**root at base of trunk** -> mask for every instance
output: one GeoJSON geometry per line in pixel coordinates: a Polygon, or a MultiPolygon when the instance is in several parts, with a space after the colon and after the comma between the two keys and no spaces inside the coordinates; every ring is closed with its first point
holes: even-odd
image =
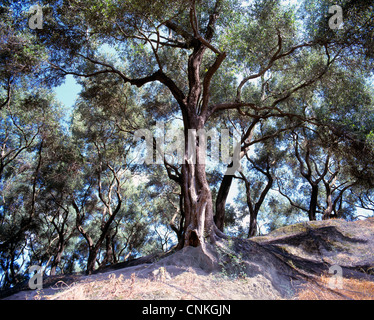
{"type": "Polygon", "coordinates": [[[216,251],[213,247],[220,241],[229,238],[214,225],[211,229],[207,238],[202,235],[199,236],[198,230],[194,229],[187,229],[185,236],[184,247],[189,247],[187,246],[195,247],[199,247],[201,250],[203,255],[204,265],[210,269],[215,270],[219,268],[219,260],[216,255],[216,251]]]}

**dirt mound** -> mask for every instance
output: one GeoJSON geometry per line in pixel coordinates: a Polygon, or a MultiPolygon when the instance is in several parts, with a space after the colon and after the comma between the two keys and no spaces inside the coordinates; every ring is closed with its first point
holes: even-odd
{"type": "Polygon", "coordinates": [[[296,266],[308,272],[315,274],[320,274],[328,271],[330,267],[335,265],[341,267],[343,271],[343,276],[349,277],[366,278],[372,279],[371,275],[374,275],[374,218],[352,222],[337,219],[324,221],[316,221],[297,224],[278,229],[267,235],[253,240],[275,253],[292,262],[296,266]]]}
{"type": "Polygon", "coordinates": [[[341,220],[317,221],[298,224],[281,228],[265,236],[257,237],[250,240],[233,238],[218,243],[214,246],[207,244],[205,254],[201,247],[188,247],[169,255],[156,254],[129,262],[120,263],[93,275],[87,276],[81,275],[74,277],[74,283],[62,279],[49,286],[47,276],[43,292],[23,291],[7,298],[10,299],[33,299],[37,298],[54,299],[261,299],[293,298],[302,286],[320,276],[329,277],[330,266],[339,266],[343,272],[343,277],[361,279],[374,283],[374,219],[368,219],[364,221],[348,222],[341,220]]]}

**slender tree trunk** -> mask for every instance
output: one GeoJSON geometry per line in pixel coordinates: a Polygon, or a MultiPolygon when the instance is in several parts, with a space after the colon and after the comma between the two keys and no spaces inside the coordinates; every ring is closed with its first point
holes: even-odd
{"type": "Polygon", "coordinates": [[[256,236],[257,232],[257,216],[258,212],[254,213],[256,214],[250,214],[250,220],[249,227],[248,238],[256,236]]]}
{"type": "Polygon", "coordinates": [[[114,264],[118,262],[117,259],[116,253],[115,250],[114,236],[112,236],[111,239],[112,256],[112,260],[114,264]]]}
{"type": "Polygon", "coordinates": [[[64,241],[63,241],[59,243],[57,253],[54,258],[51,265],[50,275],[56,275],[56,270],[58,265],[60,264],[63,252],[65,248],[65,246],[64,241]]]}
{"type": "MultiPolygon", "coordinates": [[[[181,192],[179,198],[179,209],[176,207],[176,212],[172,218],[169,224],[172,230],[176,233],[178,241],[178,244],[176,248],[179,249],[183,248],[184,242],[184,221],[185,217],[184,210],[184,201],[183,188],[181,188],[181,192]],[[178,215],[178,213],[180,217],[179,226],[175,225],[175,220],[178,215]]],[[[182,187],[182,181],[181,178],[178,182],[181,187],[182,187]]]]}
{"type": "Polygon", "coordinates": [[[326,207],[324,210],[322,218],[324,220],[330,219],[333,211],[333,205],[331,188],[329,184],[327,183],[325,183],[326,193],[326,207]]]}
{"type": "MultiPolygon", "coordinates": [[[[219,230],[223,232],[225,215],[225,208],[227,199],[232,183],[234,176],[233,174],[227,174],[227,172],[224,176],[219,189],[216,200],[216,212],[214,220],[219,230]]],[[[254,119],[248,128],[248,129],[242,138],[241,144],[241,148],[239,156],[240,160],[246,155],[251,145],[252,139],[254,134],[254,130],[256,126],[260,119],[254,119]]],[[[229,167],[234,166],[234,163],[230,163],[229,167]]]]}
{"type": "Polygon", "coordinates": [[[96,259],[100,248],[100,246],[96,245],[94,246],[89,247],[89,255],[87,260],[87,264],[86,273],[91,275],[95,268],[96,259]]]}
{"type": "MultiPolygon", "coordinates": [[[[92,240],[92,238],[90,242],[91,244],[89,247],[89,254],[87,262],[87,268],[86,272],[90,274],[93,272],[96,261],[97,256],[99,252],[100,248],[107,236],[109,231],[109,228],[115,216],[114,212],[107,221],[102,228],[100,237],[99,238],[96,243],[97,244],[93,244],[92,240]]],[[[118,211],[117,209],[116,212],[118,211]]]]}
{"type": "Polygon", "coordinates": [[[318,194],[319,188],[318,190],[318,185],[314,184],[312,186],[312,190],[309,209],[308,213],[310,222],[311,221],[315,221],[316,219],[316,215],[318,199],[318,194]]]}
{"type": "Polygon", "coordinates": [[[217,195],[216,202],[216,213],[214,219],[215,222],[217,227],[220,231],[223,231],[225,220],[225,208],[228,195],[232,184],[233,176],[234,175],[225,175],[222,181],[217,195]]]}
{"type": "Polygon", "coordinates": [[[114,261],[113,257],[112,240],[110,235],[108,233],[105,238],[105,255],[103,261],[101,261],[100,265],[100,269],[101,267],[105,267],[108,264],[112,264],[114,261]]]}
{"type": "MultiPolygon", "coordinates": [[[[93,271],[95,266],[97,254],[98,254],[100,247],[105,237],[108,230],[107,229],[103,230],[96,244],[94,242],[90,235],[84,230],[82,226],[82,222],[80,218],[80,212],[77,205],[76,205],[75,201],[72,202],[73,206],[76,211],[77,215],[76,222],[76,226],[81,235],[85,238],[86,241],[88,246],[89,254],[87,260],[86,274],[91,274],[93,271]]],[[[112,219],[107,220],[108,228],[110,223],[111,223],[112,219]]]]}

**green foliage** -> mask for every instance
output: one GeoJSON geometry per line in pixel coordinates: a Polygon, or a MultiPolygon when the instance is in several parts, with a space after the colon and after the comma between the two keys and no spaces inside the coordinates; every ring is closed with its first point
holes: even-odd
{"type": "Polygon", "coordinates": [[[235,250],[234,240],[229,238],[228,242],[226,247],[217,246],[218,258],[218,263],[221,268],[221,274],[224,278],[229,279],[246,278],[246,270],[247,266],[245,261],[243,259],[241,253],[237,253],[235,250]]]}

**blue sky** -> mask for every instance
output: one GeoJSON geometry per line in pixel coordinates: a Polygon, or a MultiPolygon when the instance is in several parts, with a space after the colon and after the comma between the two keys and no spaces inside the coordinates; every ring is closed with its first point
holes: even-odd
{"type": "Polygon", "coordinates": [[[64,109],[66,110],[65,114],[65,118],[64,121],[69,123],[70,119],[70,118],[73,108],[72,108],[76,100],[78,95],[81,90],[81,87],[76,81],[72,75],[67,75],[69,76],[66,76],[64,84],[54,89],[57,99],[65,105],[64,109]]]}

